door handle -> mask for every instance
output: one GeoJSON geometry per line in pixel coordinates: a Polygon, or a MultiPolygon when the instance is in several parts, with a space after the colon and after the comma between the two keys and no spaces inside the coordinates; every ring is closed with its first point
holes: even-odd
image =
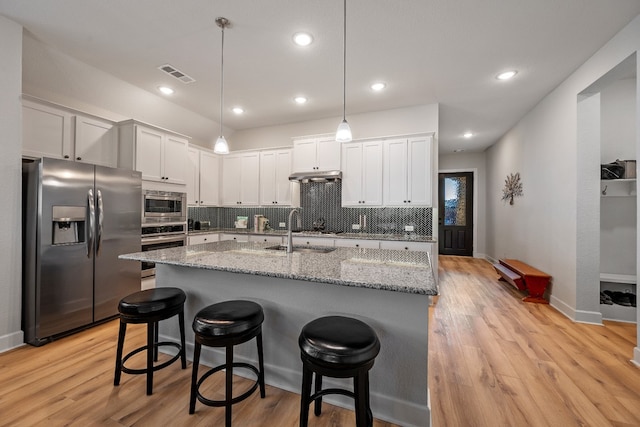
{"type": "Polygon", "coordinates": [[[103,232],[103,221],[104,217],[103,200],[101,190],[97,190],[97,227],[96,250],[96,257],[100,254],[101,245],[103,232]]]}
{"type": "Polygon", "coordinates": [[[87,235],[87,257],[90,258],[92,249],[94,245],[95,221],[95,207],[93,189],[89,189],[87,195],[88,226],[86,231],[87,235]]]}

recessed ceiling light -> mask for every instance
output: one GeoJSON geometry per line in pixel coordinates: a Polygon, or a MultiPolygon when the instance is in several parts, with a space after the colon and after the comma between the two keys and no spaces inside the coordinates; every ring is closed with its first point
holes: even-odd
{"type": "Polygon", "coordinates": [[[471,132],[467,132],[463,134],[463,137],[466,138],[470,138],[474,136],[475,135],[471,132]]]}
{"type": "Polygon", "coordinates": [[[454,149],[454,153],[458,153],[466,151],[463,149],[454,149]]]}
{"type": "Polygon", "coordinates": [[[170,95],[174,93],[174,91],[172,88],[165,86],[159,86],[158,89],[161,92],[166,95],[170,95]]]}
{"type": "Polygon", "coordinates": [[[380,91],[384,89],[386,86],[386,84],[382,82],[378,82],[374,83],[370,86],[372,90],[376,91],[380,91]]]}
{"type": "Polygon", "coordinates": [[[240,114],[244,113],[244,109],[240,107],[233,107],[232,110],[235,114],[240,114]]]}
{"type": "Polygon", "coordinates": [[[309,100],[305,97],[303,96],[298,96],[294,98],[294,101],[298,104],[304,104],[309,100]]]}
{"type": "Polygon", "coordinates": [[[497,79],[502,80],[508,80],[514,77],[517,73],[517,71],[515,70],[510,70],[501,73],[496,76],[497,79]]]}
{"type": "Polygon", "coordinates": [[[298,32],[293,35],[293,40],[296,45],[301,46],[306,46],[310,45],[313,41],[313,38],[311,34],[303,32],[298,32]]]}

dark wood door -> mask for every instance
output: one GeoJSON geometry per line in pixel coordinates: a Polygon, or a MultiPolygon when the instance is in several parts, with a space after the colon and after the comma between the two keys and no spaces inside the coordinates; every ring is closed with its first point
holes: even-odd
{"type": "Polygon", "coordinates": [[[448,255],[473,256],[473,172],[459,172],[457,173],[439,173],[439,235],[439,254],[448,255]]]}

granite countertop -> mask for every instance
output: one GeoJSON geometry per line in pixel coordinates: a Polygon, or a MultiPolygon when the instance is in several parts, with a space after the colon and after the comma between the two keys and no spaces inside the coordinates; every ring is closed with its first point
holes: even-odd
{"type": "Polygon", "coordinates": [[[265,249],[273,245],[261,242],[248,242],[224,241],[159,250],[120,255],[119,258],[124,259],[239,273],[259,275],[366,288],[427,295],[438,295],[428,252],[354,248],[339,248],[327,253],[310,253],[300,252],[286,253],[286,251],[265,249]]]}
{"type": "MultiPolygon", "coordinates": [[[[319,237],[339,239],[383,240],[394,241],[422,242],[435,243],[436,241],[432,236],[418,235],[414,233],[369,233],[365,232],[353,233],[325,233],[309,231],[295,231],[292,235],[300,237],[319,237]]],[[[192,235],[215,233],[245,234],[254,235],[264,235],[287,236],[287,230],[270,230],[260,233],[250,229],[222,228],[211,228],[206,230],[190,230],[187,234],[192,235]]]]}

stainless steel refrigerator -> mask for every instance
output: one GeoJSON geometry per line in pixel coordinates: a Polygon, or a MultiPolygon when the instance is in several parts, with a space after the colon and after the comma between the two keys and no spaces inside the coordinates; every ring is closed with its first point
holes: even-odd
{"type": "Polygon", "coordinates": [[[116,315],[119,299],[140,289],[140,266],[136,263],[117,259],[119,254],[141,251],[141,172],[111,168],[55,159],[44,158],[33,163],[23,164],[23,326],[26,342],[35,345],[43,345],[58,336],[69,333],[116,315]]]}

